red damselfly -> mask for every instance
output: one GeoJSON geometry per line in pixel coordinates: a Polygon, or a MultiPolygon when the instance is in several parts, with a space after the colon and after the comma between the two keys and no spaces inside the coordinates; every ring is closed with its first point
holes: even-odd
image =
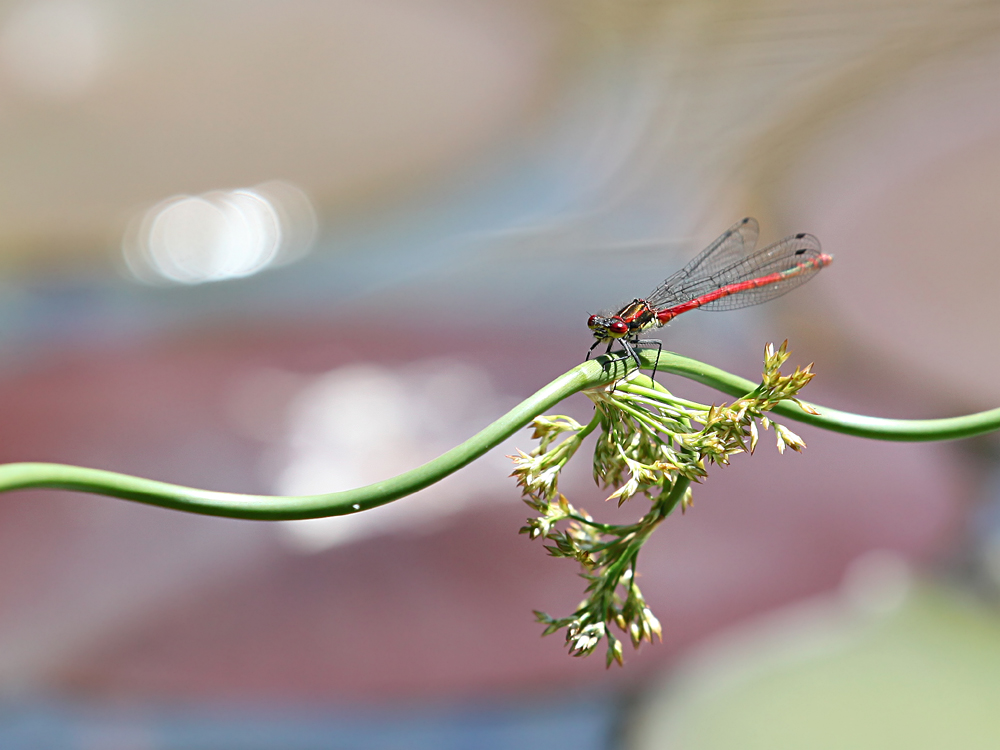
{"type": "Polygon", "coordinates": [[[637,298],[612,315],[591,315],[587,323],[596,339],[589,352],[606,342],[608,354],[617,341],[623,348],[621,359],[633,358],[640,367],[641,362],[636,350],[641,347],[662,347],[662,342],[651,339],[639,340],[639,333],[664,325],[679,315],[693,309],[728,310],[755,305],[771,300],[806,282],[834,259],[821,251],[818,238],[801,232],[754,252],[759,230],[757,220],[748,217],[734,225],[682,269],[673,274],[645,298],[637,298]]]}

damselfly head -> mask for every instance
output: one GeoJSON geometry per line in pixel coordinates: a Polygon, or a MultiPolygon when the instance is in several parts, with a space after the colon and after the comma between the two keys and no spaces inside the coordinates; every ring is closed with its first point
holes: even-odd
{"type": "Polygon", "coordinates": [[[596,315],[592,315],[588,320],[588,326],[593,332],[595,337],[600,341],[605,341],[621,338],[629,333],[629,326],[619,317],[608,317],[596,315]]]}

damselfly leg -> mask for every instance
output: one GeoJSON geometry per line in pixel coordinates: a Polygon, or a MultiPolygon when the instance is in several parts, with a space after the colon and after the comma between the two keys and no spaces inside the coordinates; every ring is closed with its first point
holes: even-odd
{"type": "MultiPolygon", "coordinates": [[[[618,355],[609,362],[610,365],[632,358],[635,362],[638,368],[642,368],[642,362],[636,351],[641,348],[657,348],[657,358],[650,378],[654,379],[657,371],[659,355],[662,351],[662,341],[655,339],[632,339],[623,338],[609,342],[606,354],[613,354],[618,355]],[[622,351],[613,353],[611,350],[615,343],[621,343],[622,351]]],[[[594,349],[604,341],[596,341],[589,349],[586,359],[588,360],[594,349]]]]}

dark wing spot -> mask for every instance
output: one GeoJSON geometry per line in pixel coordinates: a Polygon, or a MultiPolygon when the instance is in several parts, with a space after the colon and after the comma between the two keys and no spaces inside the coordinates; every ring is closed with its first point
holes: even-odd
{"type": "Polygon", "coordinates": [[[805,237],[806,235],[806,233],[799,233],[795,235],[796,240],[797,239],[801,239],[805,237]]]}
{"type": "Polygon", "coordinates": [[[798,250],[795,253],[796,256],[802,255],[807,252],[806,251],[806,250],[807,249],[803,248],[798,250]]]}

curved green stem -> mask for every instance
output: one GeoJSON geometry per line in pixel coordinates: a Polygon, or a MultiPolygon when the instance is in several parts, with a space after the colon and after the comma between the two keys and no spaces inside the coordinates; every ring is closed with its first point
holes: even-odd
{"type": "MultiPolygon", "coordinates": [[[[832,431],[867,438],[894,441],[939,441],[966,438],[1000,429],[1000,408],[959,417],[909,420],[880,418],[844,412],[802,401],[820,414],[809,414],[792,401],[785,401],[773,408],[773,413],[832,431]]],[[[729,395],[739,397],[754,389],[758,384],[714,367],[673,353],[663,352],[659,358],[658,369],[685,377],[712,387],[729,395]]],[[[645,366],[652,368],[656,358],[655,352],[639,350],[645,366]]]]}
{"type": "MultiPolygon", "coordinates": [[[[0,492],[35,487],[46,487],[106,495],[194,513],[247,519],[286,520],[349,514],[382,505],[425,488],[475,460],[528,424],[532,419],[573,393],[608,383],[624,374],[628,364],[603,357],[583,363],[547,385],[476,435],[428,463],[390,479],[348,491],[306,496],[263,496],[201,490],[107,471],[51,463],[16,463],[0,465],[0,492]]],[[[774,413],[831,430],[876,439],[908,441],[944,440],[968,437],[1000,428],[1000,409],[954,418],[926,420],[897,420],[869,417],[818,407],[819,415],[808,414],[792,402],[783,402],[774,409],[774,413]]],[[[738,397],[754,389],[756,384],[700,362],[665,351],[659,355],[658,370],[684,376],[738,397]]],[[[644,349],[640,353],[645,366],[652,367],[657,355],[644,349]]]]}
{"type": "Polygon", "coordinates": [[[178,510],[208,515],[257,520],[290,520],[350,514],[382,505],[423,489],[472,462],[528,424],[531,420],[568,396],[585,388],[603,384],[623,375],[627,368],[619,362],[603,370],[599,361],[591,360],[560,376],[470,439],[423,465],[392,478],[352,490],[307,496],[273,496],[240,494],[196,489],[108,471],[52,463],[14,463],[0,465],[0,492],[33,487],[44,487],[85,492],[121,498],[178,510]]]}

